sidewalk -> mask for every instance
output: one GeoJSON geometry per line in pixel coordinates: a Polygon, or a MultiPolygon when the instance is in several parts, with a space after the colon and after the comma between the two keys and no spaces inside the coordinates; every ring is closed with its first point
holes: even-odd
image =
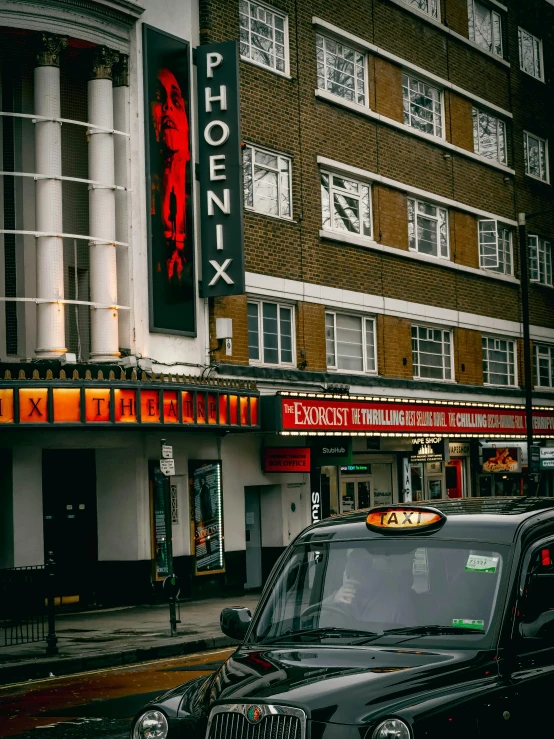
{"type": "Polygon", "coordinates": [[[223,608],[236,605],[250,608],[253,612],[259,599],[259,594],[237,596],[180,603],[181,623],[177,625],[178,635],[171,638],[170,633],[168,605],[126,607],[80,613],[58,615],[56,621],[59,655],[52,657],[46,657],[46,642],[41,642],[0,648],[0,685],[46,677],[52,674],[56,676],[192,653],[238,644],[222,634],[219,624],[220,613],[223,608]]]}

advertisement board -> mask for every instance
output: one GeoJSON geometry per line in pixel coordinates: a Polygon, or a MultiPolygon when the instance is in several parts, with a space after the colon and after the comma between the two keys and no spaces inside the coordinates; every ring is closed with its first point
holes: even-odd
{"type": "Polygon", "coordinates": [[[482,470],[486,473],[516,473],[521,472],[522,467],[521,460],[521,449],[517,447],[504,447],[500,446],[494,447],[488,447],[484,446],[482,449],[482,470]]]}
{"type": "Polygon", "coordinates": [[[194,257],[190,123],[190,51],[188,42],[143,24],[146,181],[147,185],[149,295],[150,331],[195,336],[196,332],[195,299],[195,268],[194,257]]]}
{"type": "Polygon", "coordinates": [[[223,511],[221,461],[189,460],[189,478],[192,520],[194,532],[194,546],[195,574],[200,575],[211,574],[225,571],[223,543],[223,511]]]}

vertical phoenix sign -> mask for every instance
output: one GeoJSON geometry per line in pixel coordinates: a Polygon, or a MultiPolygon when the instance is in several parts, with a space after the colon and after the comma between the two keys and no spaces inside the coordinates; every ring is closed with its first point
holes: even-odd
{"type": "Polygon", "coordinates": [[[222,43],[199,46],[197,51],[198,87],[199,154],[200,205],[202,252],[202,297],[211,297],[241,294],[245,293],[243,230],[243,191],[240,135],[238,49],[236,40],[222,43]]]}

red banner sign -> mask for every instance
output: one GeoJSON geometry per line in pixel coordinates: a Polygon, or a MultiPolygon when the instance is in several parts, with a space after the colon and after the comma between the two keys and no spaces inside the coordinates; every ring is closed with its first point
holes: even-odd
{"type": "Polygon", "coordinates": [[[288,473],[297,472],[310,472],[310,448],[279,448],[264,448],[264,472],[284,472],[288,473]]]}
{"type": "MultiPolygon", "coordinates": [[[[389,433],[469,436],[473,435],[502,436],[507,435],[524,437],[526,428],[524,407],[512,408],[500,408],[488,406],[466,406],[462,404],[443,405],[427,401],[423,402],[389,401],[330,400],[324,399],[280,396],[283,431],[361,433],[389,433]]],[[[546,437],[554,436],[554,407],[551,411],[542,410],[533,412],[534,435],[546,437]]]]}

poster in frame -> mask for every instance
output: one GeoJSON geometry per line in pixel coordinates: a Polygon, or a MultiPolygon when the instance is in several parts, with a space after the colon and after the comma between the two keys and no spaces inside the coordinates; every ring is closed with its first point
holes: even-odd
{"type": "Polygon", "coordinates": [[[191,526],[193,536],[195,575],[208,575],[225,572],[224,540],[223,530],[222,464],[220,460],[189,460],[189,471],[191,526]]]}
{"type": "Polygon", "coordinates": [[[149,320],[151,332],[196,336],[196,275],[193,214],[193,183],[191,153],[191,113],[190,102],[191,80],[190,46],[188,42],[145,24],[143,31],[145,137],[149,294],[149,320]]]}

